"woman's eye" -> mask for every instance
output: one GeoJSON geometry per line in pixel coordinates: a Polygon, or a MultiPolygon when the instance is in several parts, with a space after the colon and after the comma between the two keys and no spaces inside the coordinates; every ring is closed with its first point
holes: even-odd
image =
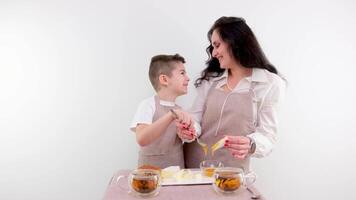
{"type": "Polygon", "coordinates": [[[211,46],[214,48],[212,49],[215,49],[219,47],[221,45],[219,44],[215,44],[211,46]]]}

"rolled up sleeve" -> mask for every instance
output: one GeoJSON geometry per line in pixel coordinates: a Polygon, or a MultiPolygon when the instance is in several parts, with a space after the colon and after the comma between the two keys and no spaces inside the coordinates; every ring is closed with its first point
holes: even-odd
{"type": "Polygon", "coordinates": [[[258,110],[257,124],[256,131],[248,136],[255,140],[256,146],[256,151],[250,156],[259,158],[269,155],[272,151],[275,145],[277,133],[278,121],[277,113],[279,108],[280,104],[284,97],[285,88],[285,84],[283,80],[275,81],[271,86],[264,97],[258,110]]]}

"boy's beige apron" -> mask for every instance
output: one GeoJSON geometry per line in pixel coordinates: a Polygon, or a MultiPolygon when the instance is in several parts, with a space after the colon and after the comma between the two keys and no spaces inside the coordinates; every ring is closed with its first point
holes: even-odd
{"type": "MultiPolygon", "coordinates": [[[[138,166],[145,165],[153,165],[161,168],[162,169],[171,166],[179,166],[184,169],[184,159],[182,142],[177,135],[176,126],[174,121],[168,127],[166,131],[155,141],[147,146],[141,147],[139,153],[138,166]]],[[[160,101],[158,96],[154,96],[155,102],[156,110],[153,117],[153,122],[157,120],[168,112],[173,108],[179,108],[178,106],[172,107],[160,105],[160,101]]]]}
{"type": "Polygon", "coordinates": [[[212,158],[210,147],[215,143],[226,135],[245,136],[255,131],[256,127],[256,111],[257,107],[255,99],[254,88],[254,83],[251,83],[250,88],[244,91],[232,91],[231,93],[227,93],[220,89],[215,88],[218,82],[214,82],[210,90],[209,90],[203,112],[201,125],[202,127],[202,133],[200,137],[201,141],[209,145],[209,151],[206,158],[203,151],[196,141],[188,144],[184,144],[185,158],[185,163],[187,168],[198,168],[201,161],[208,159],[213,159],[221,161],[225,166],[232,167],[239,167],[247,171],[249,170],[249,162],[250,158],[248,157],[243,160],[239,160],[233,157],[230,151],[225,148],[220,149],[215,152],[212,158]],[[220,124],[219,123],[219,117],[221,117],[220,124]]]}

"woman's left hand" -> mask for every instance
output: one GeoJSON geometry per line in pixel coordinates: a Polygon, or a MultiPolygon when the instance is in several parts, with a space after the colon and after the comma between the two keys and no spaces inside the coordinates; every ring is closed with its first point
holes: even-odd
{"type": "Polygon", "coordinates": [[[225,141],[224,147],[228,149],[236,159],[242,160],[246,158],[249,152],[250,148],[250,138],[249,138],[245,136],[227,136],[227,138],[225,141]]]}
{"type": "Polygon", "coordinates": [[[192,140],[196,137],[195,134],[196,136],[195,129],[193,127],[189,127],[185,124],[182,123],[177,120],[176,121],[177,133],[178,137],[182,139],[183,140],[191,141],[192,140]]]}

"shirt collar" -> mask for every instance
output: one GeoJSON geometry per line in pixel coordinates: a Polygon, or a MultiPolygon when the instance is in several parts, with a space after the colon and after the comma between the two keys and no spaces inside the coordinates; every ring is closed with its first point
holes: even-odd
{"type": "Polygon", "coordinates": [[[221,76],[213,78],[213,81],[217,81],[218,82],[216,86],[216,88],[221,88],[222,86],[226,84],[228,75],[228,70],[225,70],[221,76]]]}
{"type": "Polygon", "coordinates": [[[222,75],[218,77],[215,77],[211,80],[215,81],[219,81],[227,78],[228,76],[228,70],[225,70],[222,75]]]}
{"type": "Polygon", "coordinates": [[[163,100],[159,100],[160,105],[165,106],[174,107],[176,105],[175,102],[167,101],[163,100]]]}
{"type": "MultiPolygon", "coordinates": [[[[262,82],[260,83],[268,82],[266,71],[263,69],[257,68],[253,68],[252,75],[243,79],[239,85],[239,88],[237,89],[248,89],[250,86],[252,82],[262,82]]],[[[218,82],[215,88],[220,88],[227,83],[228,72],[226,69],[220,77],[217,77],[212,80],[218,82]]]]}
{"type": "MultiPolygon", "coordinates": [[[[246,77],[247,80],[251,82],[268,82],[268,81],[265,70],[263,69],[257,68],[253,68],[252,75],[250,77],[246,77]]],[[[226,80],[228,76],[228,70],[225,70],[221,76],[213,79],[215,81],[219,81],[223,79],[225,79],[226,80]]]]}
{"type": "Polygon", "coordinates": [[[253,68],[252,76],[250,77],[251,79],[251,81],[256,82],[268,82],[268,79],[267,78],[265,69],[255,68],[253,68]]]}

